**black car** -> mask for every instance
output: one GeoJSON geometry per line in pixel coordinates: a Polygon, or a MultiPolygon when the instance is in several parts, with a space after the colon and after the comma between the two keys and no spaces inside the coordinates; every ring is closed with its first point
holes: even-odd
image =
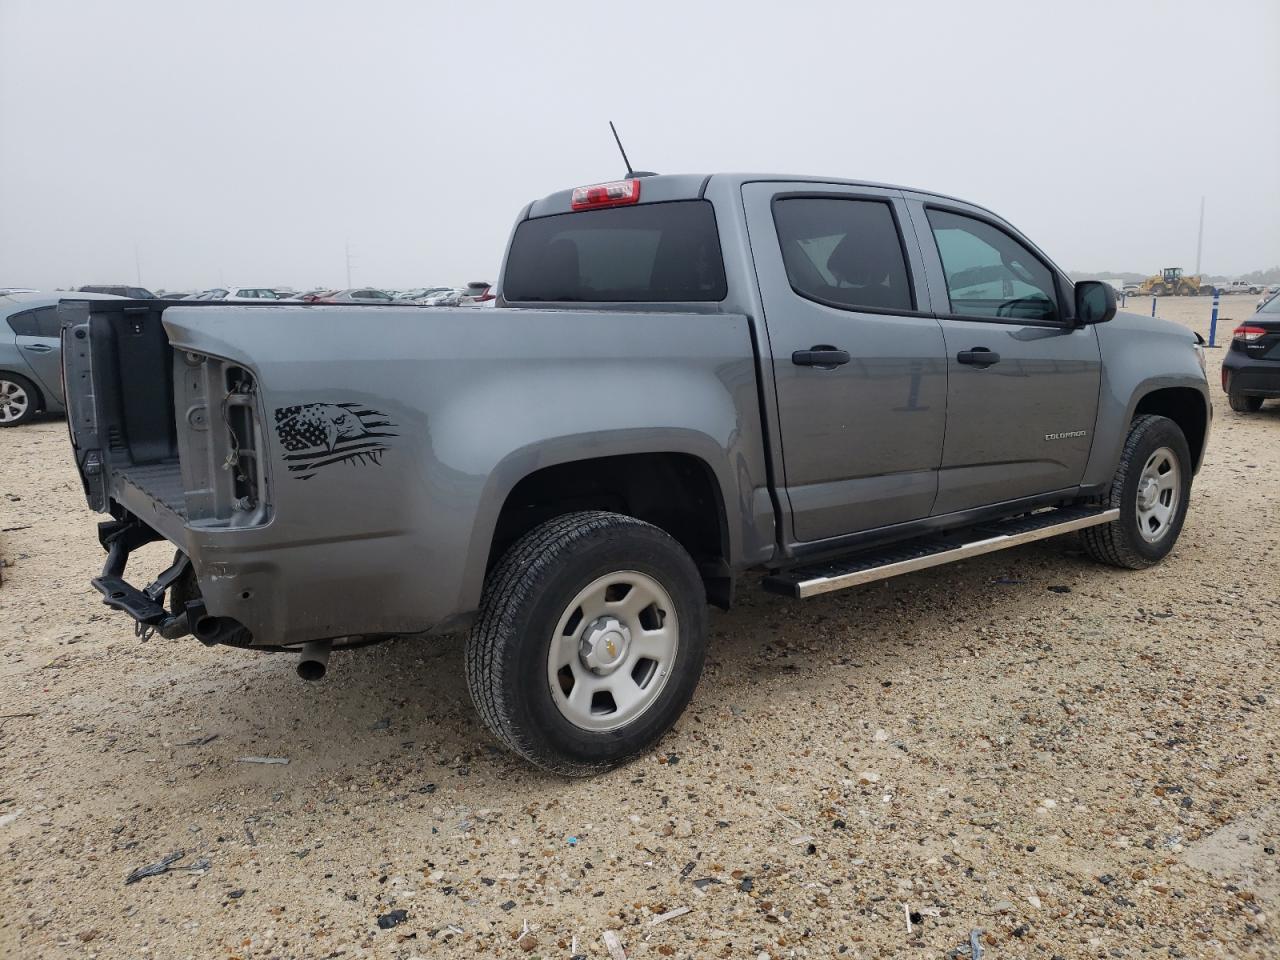
{"type": "Polygon", "coordinates": [[[1280,294],[1276,294],[1261,306],[1255,315],[1234,330],[1231,342],[1222,365],[1222,386],[1228,397],[1231,408],[1238,412],[1255,412],[1260,409],[1264,400],[1280,398],[1280,294]]]}
{"type": "Polygon", "coordinates": [[[138,286],[120,285],[86,285],[78,288],[78,292],[86,292],[124,297],[135,299],[156,299],[156,295],[147,289],[138,286]]]}

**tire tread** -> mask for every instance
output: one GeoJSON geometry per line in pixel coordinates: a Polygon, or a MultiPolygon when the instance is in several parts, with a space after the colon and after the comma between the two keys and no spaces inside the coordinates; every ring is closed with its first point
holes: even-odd
{"type": "Polygon", "coordinates": [[[465,671],[471,698],[485,726],[506,746],[538,767],[573,776],[585,776],[615,766],[615,762],[595,764],[568,762],[564,757],[548,752],[516,722],[507,710],[504,647],[516,627],[519,614],[542,584],[542,574],[550,572],[566,553],[572,552],[577,544],[601,531],[641,527],[668,536],[653,525],[622,514],[593,510],[565,514],[540,524],[511,546],[487,578],[476,620],[466,644],[465,671]]]}
{"type": "Polygon", "coordinates": [[[1123,526],[1129,521],[1125,514],[1123,495],[1131,470],[1140,470],[1143,465],[1136,462],[1135,453],[1155,424],[1172,422],[1158,415],[1147,414],[1136,417],[1131,424],[1117,469],[1108,492],[1101,502],[1106,509],[1119,509],[1122,517],[1115,521],[1087,528],[1081,532],[1081,540],[1085,550],[1094,560],[1116,567],[1135,570],[1148,568],[1155,562],[1143,556],[1135,550],[1123,526]]]}

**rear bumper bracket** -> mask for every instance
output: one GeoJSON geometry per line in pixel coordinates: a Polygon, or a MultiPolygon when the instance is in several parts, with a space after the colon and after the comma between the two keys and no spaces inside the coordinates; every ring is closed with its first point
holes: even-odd
{"type": "Polygon", "coordinates": [[[135,622],[138,634],[145,639],[153,631],[171,639],[189,632],[186,613],[172,616],[163,604],[165,592],[190,566],[189,558],[180,552],[173,564],[157,577],[144,591],[127,582],[123,577],[130,553],[143,545],[161,539],[160,535],[130,515],[127,519],[109,521],[99,524],[99,540],[108,553],[101,575],[91,579],[92,586],[102,594],[106,605],[129,615],[135,622]]]}

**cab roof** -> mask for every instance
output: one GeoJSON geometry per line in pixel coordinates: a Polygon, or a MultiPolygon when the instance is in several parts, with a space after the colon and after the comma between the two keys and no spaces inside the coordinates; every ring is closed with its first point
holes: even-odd
{"type": "MultiPolygon", "coordinates": [[[[677,174],[645,176],[641,178],[640,204],[702,198],[712,180],[727,182],[732,189],[751,182],[780,182],[826,184],[843,186],[866,187],[925,195],[964,204],[979,209],[987,209],[969,201],[932,191],[871,181],[825,176],[769,173],[717,173],[713,174],[677,174]]],[[[526,219],[571,212],[573,187],[546,195],[530,204],[521,219],[526,219]]]]}

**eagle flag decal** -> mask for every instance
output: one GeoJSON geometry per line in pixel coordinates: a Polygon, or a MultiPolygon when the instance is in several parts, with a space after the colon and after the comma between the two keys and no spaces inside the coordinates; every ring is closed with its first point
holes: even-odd
{"type": "Polygon", "coordinates": [[[287,452],[284,457],[290,475],[297,479],[310,479],[322,468],[338,464],[361,465],[381,465],[382,455],[389,447],[384,441],[399,434],[387,429],[395,426],[384,413],[357,403],[337,403],[318,402],[275,409],[275,428],[281,445],[287,452]]]}

